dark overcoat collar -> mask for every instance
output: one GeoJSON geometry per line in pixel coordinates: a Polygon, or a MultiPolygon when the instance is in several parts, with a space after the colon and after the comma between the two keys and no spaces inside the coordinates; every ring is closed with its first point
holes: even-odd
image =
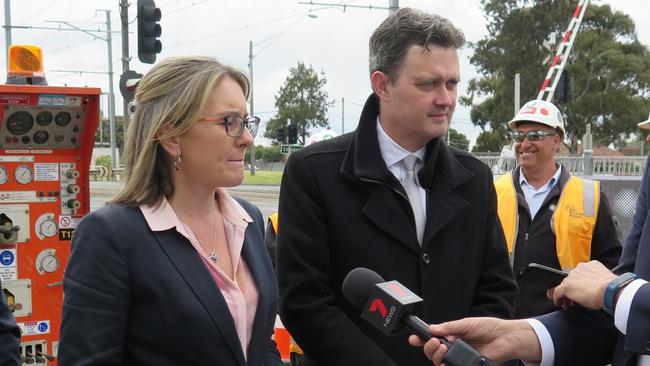
{"type": "MultiPolygon", "coordinates": [[[[341,173],[364,189],[368,190],[371,195],[364,209],[364,213],[379,226],[415,250],[420,250],[415,234],[402,228],[413,225],[414,219],[407,200],[395,201],[393,192],[397,193],[406,198],[406,194],[402,186],[388,169],[381,155],[376,127],[377,116],[379,115],[379,100],[374,94],[369,97],[364,106],[357,129],[354,133],[341,168],[341,173]],[[400,209],[408,215],[395,215],[400,209]]],[[[427,222],[423,241],[426,243],[468,203],[452,190],[473,177],[473,173],[463,166],[458,160],[451,149],[440,138],[436,138],[427,144],[424,164],[418,174],[420,184],[427,192],[427,222]]]]}

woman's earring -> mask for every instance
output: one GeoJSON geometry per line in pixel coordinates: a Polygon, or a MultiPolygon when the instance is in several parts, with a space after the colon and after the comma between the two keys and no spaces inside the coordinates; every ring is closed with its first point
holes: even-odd
{"type": "Polygon", "coordinates": [[[173,163],[176,170],[178,173],[180,170],[181,160],[181,156],[180,154],[176,156],[175,157],[173,163]]]}

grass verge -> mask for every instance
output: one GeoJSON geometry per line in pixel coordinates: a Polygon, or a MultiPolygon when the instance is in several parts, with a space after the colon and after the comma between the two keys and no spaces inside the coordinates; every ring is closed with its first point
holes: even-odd
{"type": "Polygon", "coordinates": [[[281,181],[283,171],[262,171],[256,170],[255,175],[251,176],[251,171],[246,169],[243,184],[256,185],[279,185],[281,181]]]}

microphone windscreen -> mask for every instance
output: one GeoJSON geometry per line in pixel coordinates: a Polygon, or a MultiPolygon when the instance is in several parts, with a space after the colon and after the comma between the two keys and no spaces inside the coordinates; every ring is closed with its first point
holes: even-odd
{"type": "Polygon", "coordinates": [[[349,272],[343,281],[342,288],[343,293],[347,300],[359,309],[363,309],[370,296],[373,286],[384,281],[384,279],[377,273],[367,268],[359,267],[349,272]]]}

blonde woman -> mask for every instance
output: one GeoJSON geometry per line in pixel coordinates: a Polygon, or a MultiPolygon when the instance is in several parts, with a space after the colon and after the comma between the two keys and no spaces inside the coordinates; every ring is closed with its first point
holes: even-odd
{"type": "Polygon", "coordinates": [[[239,185],[243,180],[245,150],[251,145],[259,124],[259,118],[247,115],[246,102],[250,84],[243,73],[208,57],[176,57],[161,61],[142,79],[136,94],[137,104],[127,136],[125,151],[126,182],[123,189],[108,206],[86,216],[77,227],[72,243],[72,250],[64,281],[65,295],[59,354],[59,365],[282,365],[271,338],[277,307],[277,290],[272,267],[263,243],[263,219],[259,210],[248,202],[231,197],[224,188],[239,185]]]}

